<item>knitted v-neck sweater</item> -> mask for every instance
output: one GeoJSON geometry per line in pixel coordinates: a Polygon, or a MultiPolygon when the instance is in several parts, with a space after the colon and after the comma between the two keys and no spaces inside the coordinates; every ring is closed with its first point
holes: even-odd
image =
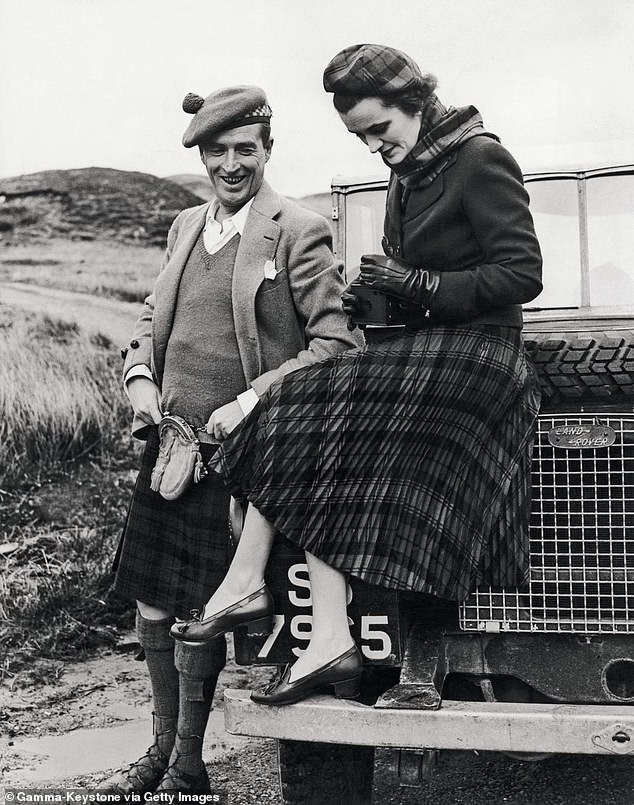
{"type": "Polygon", "coordinates": [[[231,298],[232,277],[240,236],[236,235],[219,251],[211,256],[205,249],[201,232],[184,268],[180,283],[172,328],[166,351],[164,372],[162,384],[163,409],[182,417],[195,427],[204,426],[213,410],[233,400],[247,388],[236,339],[231,298]]]}

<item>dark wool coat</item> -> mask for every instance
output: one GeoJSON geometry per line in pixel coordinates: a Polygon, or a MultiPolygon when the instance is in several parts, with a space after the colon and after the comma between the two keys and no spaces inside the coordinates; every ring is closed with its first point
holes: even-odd
{"type": "Polygon", "coordinates": [[[520,168],[506,149],[495,140],[486,136],[476,136],[457,149],[455,161],[427,187],[406,191],[402,208],[403,187],[393,174],[389,185],[385,225],[385,247],[387,252],[401,257],[412,266],[441,272],[440,285],[431,305],[430,323],[498,324],[522,327],[521,304],[532,300],[541,290],[541,256],[520,168]]]}
{"type": "MultiPolygon", "coordinates": [[[[349,333],[341,304],[341,295],[345,287],[340,263],[333,258],[331,227],[323,217],[279,196],[265,181],[253,200],[237,253],[232,282],[233,312],[238,346],[245,377],[260,397],[274,380],[291,371],[361,344],[362,338],[358,331],[349,333]],[[266,261],[274,261],[275,278],[264,275],[266,261]]],[[[204,226],[209,203],[181,211],[169,231],[166,251],[154,291],[147,298],[134,330],[124,362],[123,376],[134,366],[145,365],[151,368],[155,381],[161,386],[165,355],[177,298],[180,279],[188,257],[204,226]]],[[[136,417],[132,427],[134,435],[142,436],[148,427],[136,417]]]]}

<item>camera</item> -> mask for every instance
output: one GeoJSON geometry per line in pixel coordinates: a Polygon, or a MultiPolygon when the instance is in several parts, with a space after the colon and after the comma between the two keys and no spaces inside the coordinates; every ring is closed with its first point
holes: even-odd
{"type": "Polygon", "coordinates": [[[403,324],[403,309],[397,300],[382,293],[358,281],[353,281],[348,290],[361,300],[361,312],[352,317],[355,324],[362,326],[370,325],[379,326],[386,326],[403,324]]]}

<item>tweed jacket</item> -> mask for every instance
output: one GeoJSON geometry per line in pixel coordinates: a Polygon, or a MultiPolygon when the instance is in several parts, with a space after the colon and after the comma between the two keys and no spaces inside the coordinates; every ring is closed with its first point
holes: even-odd
{"type": "MultiPolygon", "coordinates": [[[[327,221],[321,216],[280,196],[264,181],[251,206],[237,252],[232,281],[232,302],[237,342],[245,378],[259,396],[277,379],[289,372],[363,343],[359,332],[349,332],[341,304],[341,295],[345,287],[340,263],[333,257],[331,231],[327,221]]],[[[157,386],[161,387],[166,351],[176,306],[180,279],[190,253],[205,224],[209,203],[181,211],[168,233],[167,245],[160,271],[152,293],[147,297],[125,352],[123,375],[138,364],[149,367],[157,386]]],[[[136,417],[131,428],[134,434],[142,438],[147,426],[136,417]]]]}
{"type": "Polygon", "coordinates": [[[405,192],[405,204],[402,185],[393,174],[389,184],[386,214],[384,246],[387,253],[399,256],[412,266],[440,272],[440,284],[430,306],[429,323],[454,322],[522,326],[521,305],[535,298],[542,289],[541,274],[542,260],[520,168],[507,150],[495,140],[486,136],[475,136],[458,148],[454,162],[426,187],[405,192]]]}

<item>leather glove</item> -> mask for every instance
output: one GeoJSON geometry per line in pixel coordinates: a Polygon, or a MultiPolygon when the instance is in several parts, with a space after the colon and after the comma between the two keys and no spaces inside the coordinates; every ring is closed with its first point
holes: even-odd
{"type": "Polygon", "coordinates": [[[385,294],[406,302],[413,303],[426,309],[430,308],[431,303],[440,283],[440,276],[438,272],[415,268],[410,266],[399,258],[375,254],[362,255],[359,279],[365,284],[385,294]]]}
{"type": "Polygon", "coordinates": [[[349,331],[353,331],[357,325],[355,319],[360,317],[364,313],[366,302],[354,293],[351,289],[354,285],[350,284],[346,289],[341,296],[343,311],[348,317],[347,327],[349,331]]]}

